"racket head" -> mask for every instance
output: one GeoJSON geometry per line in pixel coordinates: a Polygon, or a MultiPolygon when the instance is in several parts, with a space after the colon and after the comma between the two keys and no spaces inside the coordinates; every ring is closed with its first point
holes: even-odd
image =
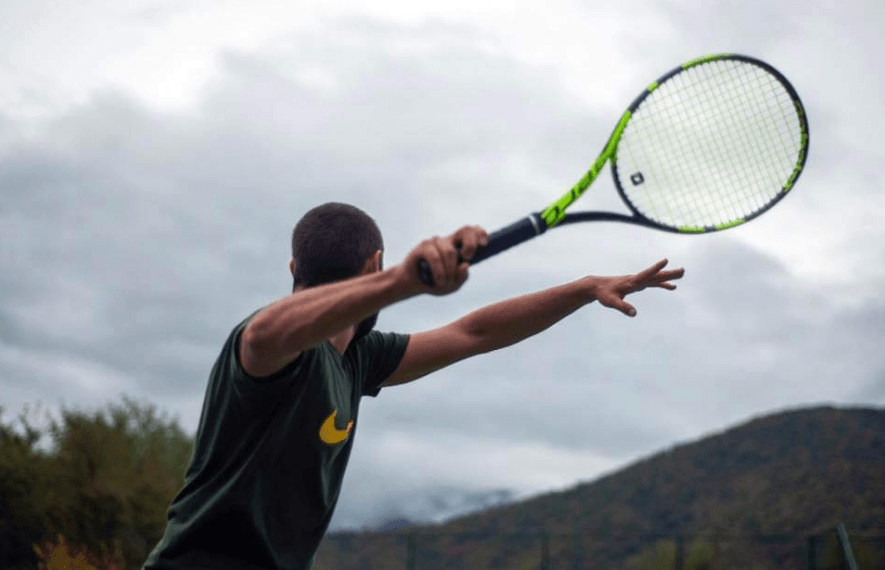
{"type": "Polygon", "coordinates": [[[738,54],[719,54],[690,61],[664,74],[635,99],[628,109],[629,119],[618,136],[617,145],[611,158],[611,171],[618,193],[641,224],[668,231],[687,233],[704,233],[735,227],[761,215],[782,199],[795,184],[805,165],[809,143],[807,116],[798,94],[786,78],[772,66],[758,59],[738,54]]]}

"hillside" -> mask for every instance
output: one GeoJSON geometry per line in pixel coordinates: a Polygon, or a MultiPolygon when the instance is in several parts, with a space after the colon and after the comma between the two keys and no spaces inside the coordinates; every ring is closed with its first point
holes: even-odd
{"type": "MultiPolygon", "coordinates": [[[[407,556],[414,556],[418,568],[476,567],[493,568],[536,568],[543,548],[550,553],[551,568],[649,568],[650,559],[672,557],[673,543],[664,540],[686,536],[686,566],[721,568],[754,563],[759,568],[806,568],[807,536],[827,531],[841,520],[853,535],[885,534],[885,409],[822,407],[781,412],[754,419],[720,433],[658,453],[597,480],[560,492],[547,494],[436,525],[417,526],[390,533],[348,533],[329,535],[318,556],[318,568],[405,568],[407,556]],[[411,551],[407,546],[408,535],[416,536],[411,551]],[[549,535],[544,545],[540,533],[549,535]]],[[[871,540],[861,546],[865,557],[877,560],[885,545],[871,540]]]]}

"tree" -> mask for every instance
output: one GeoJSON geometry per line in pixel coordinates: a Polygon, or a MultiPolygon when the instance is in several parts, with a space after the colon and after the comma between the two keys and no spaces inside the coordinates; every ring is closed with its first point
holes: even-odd
{"type": "Polygon", "coordinates": [[[34,446],[43,434],[24,421],[25,434],[16,433],[10,425],[0,425],[0,487],[5,507],[0,513],[0,528],[10,536],[6,557],[8,566],[21,565],[31,568],[37,566],[33,546],[37,543],[48,544],[60,536],[73,548],[84,548],[91,555],[100,557],[121,552],[126,567],[138,568],[164,532],[168,504],[182,485],[194,442],[185,435],[175,419],[159,414],[155,406],[123,396],[121,403],[112,403],[97,411],[62,408],[60,420],[51,417],[48,430],[52,443],[49,451],[41,452],[34,446]]]}
{"type": "Polygon", "coordinates": [[[41,483],[40,476],[47,460],[36,446],[42,436],[30,421],[31,411],[27,406],[17,418],[23,429],[15,430],[15,422],[2,422],[3,408],[0,406],[0,567],[14,569],[36,567],[36,558],[31,545],[41,538],[46,521],[43,513],[32,504],[31,498],[35,490],[41,483]]]}

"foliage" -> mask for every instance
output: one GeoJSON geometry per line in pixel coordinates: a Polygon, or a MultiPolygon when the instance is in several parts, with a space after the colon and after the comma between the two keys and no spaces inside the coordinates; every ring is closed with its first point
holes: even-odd
{"type": "Polygon", "coordinates": [[[67,548],[64,542],[47,551],[48,537],[63,536],[91,553],[119,552],[127,568],[139,567],[164,530],[166,509],[183,482],[193,443],[183,432],[177,422],[157,413],[155,406],[124,397],[121,402],[108,404],[104,409],[92,411],[62,408],[60,420],[49,416],[49,425],[43,434],[23,414],[18,417],[24,430],[16,430],[14,424],[0,423],[0,492],[4,506],[0,511],[0,527],[6,537],[6,548],[0,551],[0,566],[34,568],[37,564],[33,545],[39,541],[44,545],[40,552],[59,552],[67,548]],[[40,450],[36,444],[45,434],[52,440],[48,450],[40,450]]]}
{"type": "Polygon", "coordinates": [[[34,550],[39,559],[38,570],[121,570],[125,567],[122,555],[118,548],[111,552],[104,551],[100,556],[93,555],[86,547],[69,545],[61,534],[55,542],[45,541],[42,546],[34,546],[34,550]]]}
{"type": "MultiPolygon", "coordinates": [[[[418,569],[482,568],[515,570],[544,567],[619,570],[671,569],[677,560],[675,536],[687,537],[681,560],[685,570],[729,570],[733,568],[805,568],[807,535],[824,533],[817,558],[819,570],[841,568],[840,550],[831,529],[840,521],[848,526],[857,560],[863,570],[885,568],[885,543],[874,536],[885,533],[885,509],[880,490],[885,488],[885,410],[817,408],[769,415],[697,442],[680,445],[590,483],[453,520],[443,525],[416,526],[387,533],[340,533],[327,536],[317,557],[317,568],[407,569],[411,560],[418,569]]],[[[93,567],[97,570],[137,569],[164,531],[166,509],[183,482],[193,444],[176,422],[158,414],[154,406],[126,398],[95,411],[64,409],[43,429],[36,427],[33,410],[26,408],[13,423],[0,422],[0,567],[16,570],[93,567]],[[50,445],[39,445],[47,435],[50,445]]]]}
{"type": "MultiPolygon", "coordinates": [[[[678,542],[671,540],[661,540],[646,546],[642,549],[641,553],[627,559],[623,566],[625,570],[671,570],[676,567],[678,542]]],[[[683,566],[684,570],[709,570],[713,568],[716,562],[716,550],[715,546],[701,539],[696,539],[689,544],[684,544],[684,553],[683,566]]]]}
{"type": "MultiPolygon", "coordinates": [[[[47,524],[46,514],[33,506],[32,500],[35,494],[41,492],[45,480],[42,476],[48,464],[48,459],[36,447],[41,437],[40,431],[31,423],[31,411],[27,406],[19,415],[18,419],[23,429],[16,430],[13,423],[0,422],[0,567],[16,569],[23,568],[33,569],[36,560],[30,546],[40,539],[47,524]]],[[[0,407],[0,418],[3,411],[0,407]]]]}
{"type": "MultiPolygon", "coordinates": [[[[860,536],[850,537],[850,545],[859,568],[863,570],[868,569],[880,570],[885,568],[885,535],[873,539],[860,536]]],[[[817,559],[817,570],[844,570],[847,566],[844,561],[843,550],[835,529],[825,533],[820,537],[819,552],[817,559]]]]}

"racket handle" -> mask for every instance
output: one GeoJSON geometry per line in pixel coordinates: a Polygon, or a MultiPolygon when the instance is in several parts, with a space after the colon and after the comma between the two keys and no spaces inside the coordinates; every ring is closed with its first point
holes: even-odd
{"type": "MultiPolygon", "coordinates": [[[[488,258],[537,236],[543,233],[548,229],[546,224],[539,214],[534,213],[510,225],[500,229],[490,234],[487,245],[478,247],[469,264],[474,265],[488,258]]],[[[425,285],[433,287],[434,283],[431,268],[425,260],[421,259],[418,263],[418,269],[419,277],[425,285]]],[[[459,254],[458,263],[464,261],[459,254]]]]}

